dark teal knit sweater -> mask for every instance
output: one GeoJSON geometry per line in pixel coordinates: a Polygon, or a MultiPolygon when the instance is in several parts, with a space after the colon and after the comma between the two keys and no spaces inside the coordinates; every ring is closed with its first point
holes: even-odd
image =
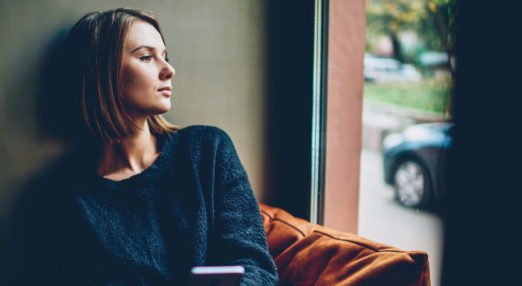
{"type": "Polygon", "coordinates": [[[269,253],[257,203],[253,195],[247,176],[228,135],[219,128],[206,126],[191,126],[159,138],[161,153],[153,164],[141,173],[121,181],[113,181],[97,176],[93,158],[76,159],[58,172],[53,172],[54,180],[48,177],[19,211],[28,219],[13,229],[16,238],[11,246],[11,283],[23,285],[188,285],[188,275],[192,266],[203,265],[242,265],[246,269],[242,285],[276,285],[277,275],[274,263],[269,253]]]}

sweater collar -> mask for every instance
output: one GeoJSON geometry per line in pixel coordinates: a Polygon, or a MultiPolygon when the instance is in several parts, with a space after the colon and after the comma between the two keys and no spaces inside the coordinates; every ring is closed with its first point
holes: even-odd
{"type": "Polygon", "coordinates": [[[163,134],[158,136],[158,141],[160,148],[160,154],[153,163],[153,164],[141,172],[125,179],[117,181],[105,178],[97,174],[95,165],[91,169],[94,177],[94,181],[97,186],[101,186],[101,190],[107,189],[114,190],[123,190],[142,189],[149,186],[171,166],[173,160],[174,146],[176,144],[177,132],[163,134]]]}

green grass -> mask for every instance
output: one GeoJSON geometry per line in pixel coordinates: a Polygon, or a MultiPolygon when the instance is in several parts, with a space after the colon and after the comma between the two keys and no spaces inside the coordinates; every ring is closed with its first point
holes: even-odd
{"type": "Polygon", "coordinates": [[[439,79],[430,79],[415,83],[364,83],[364,99],[370,101],[374,101],[430,112],[441,114],[446,114],[449,106],[451,83],[449,80],[439,79]]]}

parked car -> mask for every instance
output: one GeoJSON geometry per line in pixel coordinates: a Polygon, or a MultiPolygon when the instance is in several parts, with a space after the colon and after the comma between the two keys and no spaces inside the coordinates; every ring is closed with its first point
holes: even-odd
{"type": "Polygon", "coordinates": [[[420,81],[422,77],[420,72],[412,65],[408,64],[404,64],[392,58],[378,57],[369,54],[365,54],[364,63],[364,77],[365,81],[378,83],[383,82],[416,82],[420,81]]]}
{"type": "Polygon", "coordinates": [[[425,208],[439,200],[444,194],[446,187],[446,175],[445,171],[449,149],[452,141],[453,123],[445,122],[441,123],[432,123],[418,124],[407,127],[402,132],[392,133],[385,137],[382,144],[382,153],[384,173],[384,181],[394,188],[396,201],[405,206],[415,208],[425,208]]]}

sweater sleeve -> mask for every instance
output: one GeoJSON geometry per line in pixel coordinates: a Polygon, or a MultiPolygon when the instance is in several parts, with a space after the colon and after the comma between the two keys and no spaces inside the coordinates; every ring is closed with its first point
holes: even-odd
{"type": "Polygon", "coordinates": [[[216,128],[215,157],[215,202],[214,243],[217,262],[226,265],[241,265],[246,269],[241,285],[275,285],[278,279],[277,272],[273,259],[269,253],[266,237],[263,227],[258,205],[253,193],[246,173],[239,159],[231,139],[224,131],[216,128]]]}

